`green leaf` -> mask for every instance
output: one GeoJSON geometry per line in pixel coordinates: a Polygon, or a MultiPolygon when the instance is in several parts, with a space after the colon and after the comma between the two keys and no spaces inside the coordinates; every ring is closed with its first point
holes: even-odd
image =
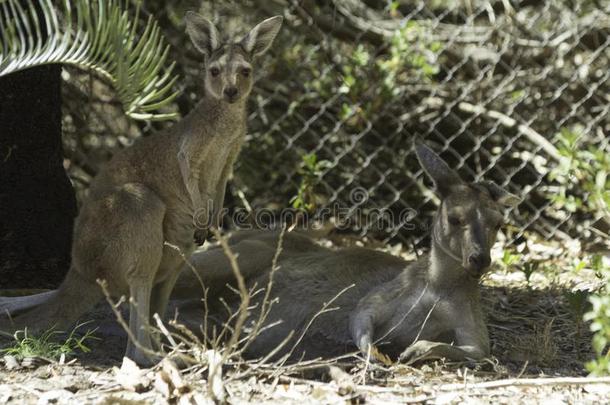
{"type": "Polygon", "coordinates": [[[130,2],[126,0],[65,0],[61,1],[62,20],[50,0],[39,0],[40,15],[38,14],[33,0],[0,0],[0,37],[2,41],[0,49],[0,77],[18,71],[45,64],[61,64],[70,65],[86,71],[90,70],[109,82],[114,88],[126,114],[135,119],[160,120],[176,118],[176,114],[164,114],[155,111],[173,101],[177,94],[172,90],[177,77],[172,74],[174,64],[166,66],[168,48],[157,24],[151,16],[143,28],[139,23],[140,1],[136,7],[135,16],[132,20],[128,9],[130,2]]]}

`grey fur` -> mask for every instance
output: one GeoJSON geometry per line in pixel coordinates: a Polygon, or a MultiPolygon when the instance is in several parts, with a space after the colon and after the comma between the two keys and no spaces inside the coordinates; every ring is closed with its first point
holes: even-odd
{"type": "MultiPolygon", "coordinates": [[[[481,310],[478,283],[490,263],[484,260],[474,264],[463,258],[462,254],[487,256],[496,236],[502,209],[491,194],[461,181],[443,197],[433,225],[432,251],[412,263],[386,253],[363,248],[330,249],[319,246],[304,234],[293,232],[285,236],[284,247],[278,261],[279,269],[275,275],[271,296],[278,299],[265,324],[281,323],[262,332],[244,353],[250,357],[261,357],[278,347],[292,330],[296,335],[275,357],[286,354],[303,332],[305,336],[290,356],[294,359],[336,356],[356,350],[367,353],[371,345],[377,345],[381,352],[410,363],[429,358],[445,357],[453,360],[480,359],[489,355],[489,338],[481,310]],[[307,323],[345,287],[346,289],[331,305],[335,310],[318,315],[306,331],[307,323]],[[449,224],[448,216],[458,212],[463,216],[464,223],[459,225],[449,224]],[[474,238],[475,228],[481,234],[474,238]]],[[[238,262],[249,286],[266,287],[279,235],[276,231],[243,231],[230,238],[231,249],[238,255],[238,262]]],[[[234,284],[234,279],[223,251],[217,248],[195,254],[190,258],[209,291],[210,315],[220,324],[228,320],[224,305],[215,304],[220,296],[235,309],[239,305],[234,292],[225,286],[234,284]]],[[[173,296],[186,301],[180,306],[181,319],[197,331],[201,320],[201,287],[190,269],[184,269],[173,296]]],[[[437,184],[444,184],[455,175],[430,148],[418,148],[418,157],[437,184]]],[[[255,296],[255,308],[260,308],[262,293],[255,296]]],[[[251,323],[259,316],[254,308],[251,323]]]]}

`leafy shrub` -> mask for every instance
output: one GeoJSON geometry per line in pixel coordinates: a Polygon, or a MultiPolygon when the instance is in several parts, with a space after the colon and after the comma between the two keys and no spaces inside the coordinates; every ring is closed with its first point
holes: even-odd
{"type": "Polygon", "coordinates": [[[313,213],[316,209],[317,205],[317,200],[315,192],[315,187],[322,173],[323,169],[328,167],[329,163],[328,161],[318,161],[317,155],[313,153],[302,156],[301,168],[299,168],[298,173],[301,177],[301,181],[296,195],[291,200],[292,207],[298,210],[302,210],[309,213],[313,213]]]}
{"type": "Polygon", "coordinates": [[[57,360],[63,355],[72,355],[78,350],[86,353],[90,351],[89,347],[85,343],[90,340],[98,338],[93,337],[94,330],[88,330],[82,335],[77,335],[77,330],[85,324],[80,324],[75,327],[63,341],[56,340],[63,332],[56,330],[52,328],[42,333],[38,336],[33,336],[29,334],[27,330],[17,331],[14,335],[14,342],[12,346],[0,349],[0,353],[14,356],[19,359],[30,357],[38,357],[53,360],[57,360]]]}
{"type": "Polygon", "coordinates": [[[587,146],[583,144],[584,138],[578,128],[570,129],[563,128],[557,136],[558,151],[563,157],[560,164],[550,173],[550,178],[560,183],[559,192],[551,196],[551,200],[558,206],[570,212],[581,210],[587,213],[606,215],[610,214],[610,156],[602,145],[592,143],[587,146]]]}
{"type": "Polygon", "coordinates": [[[587,363],[586,367],[588,371],[595,375],[610,375],[610,352],[608,349],[610,345],[610,296],[608,293],[610,290],[610,269],[606,267],[600,271],[605,280],[605,284],[597,293],[590,296],[589,300],[592,305],[591,310],[584,315],[584,321],[591,321],[590,328],[594,334],[592,342],[593,349],[597,355],[597,358],[587,363]]]}

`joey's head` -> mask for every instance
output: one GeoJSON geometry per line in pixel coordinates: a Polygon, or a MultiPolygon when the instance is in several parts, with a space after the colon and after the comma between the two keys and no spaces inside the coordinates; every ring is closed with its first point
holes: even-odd
{"type": "Polygon", "coordinates": [[[420,144],[416,146],[416,154],[421,165],[424,170],[434,183],[437,194],[441,201],[432,229],[431,235],[433,246],[460,263],[470,277],[478,278],[485,272],[491,263],[490,250],[495,242],[498,231],[503,223],[503,208],[517,205],[522,200],[494,183],[487,181],[472,183],[464,182],[457,173],[450,168],[442,159],[427,146],[420,144]]]}
{"type": "Polygon", "coordinates": [[[213,23],[196,13],[189,11],[186,15],[186,30],[196,48],[203,53],[205,61],[205,87],[207,95],[231,104],[247,98],[253,86],[253,71],[256,58],[264,53],[269,49],[281,26],[283,18],[279,16],[272,17],[261,22],[239,41],[222,41],[220,34],[213,23]]]}

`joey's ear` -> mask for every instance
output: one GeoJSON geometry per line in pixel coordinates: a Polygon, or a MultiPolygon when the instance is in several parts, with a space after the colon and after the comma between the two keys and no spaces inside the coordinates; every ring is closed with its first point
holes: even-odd
{"type": "Polygon", "coordinates": [[[503,206],[508,208],[517,206],[522,200],[521,198],[509,192],[495,183],[491,181],[482,181],[477,183],[486,188],[489,192],[493,200],[503,206]]]}
{"type": "Polygon", "coordinates": [[[432,180],[440,197],[446,197],[451,187],[463,183],[459,175],[446,164],[434,151],[424,144],[418,143],[415,147],[417,157],[423,169],[432,180]]]}
{"type": "Polygon", "coordinates": [[[255,57],[263,54],[269,49],[281,26],[283,21],[283,16],[274,16],[263,21],[257,25],[241,40],[241,44],[248,53],[255,57]]]}
{"type": "Polygon", "coordinates": [[[218,31],[212,22],[198,14],[189,10],[185,15],[186,25],[186,30],[196,48],[205,55],[206,59],[209,58],[213,51],[219,48],[220,44],[220,36],[218,31]]]}

